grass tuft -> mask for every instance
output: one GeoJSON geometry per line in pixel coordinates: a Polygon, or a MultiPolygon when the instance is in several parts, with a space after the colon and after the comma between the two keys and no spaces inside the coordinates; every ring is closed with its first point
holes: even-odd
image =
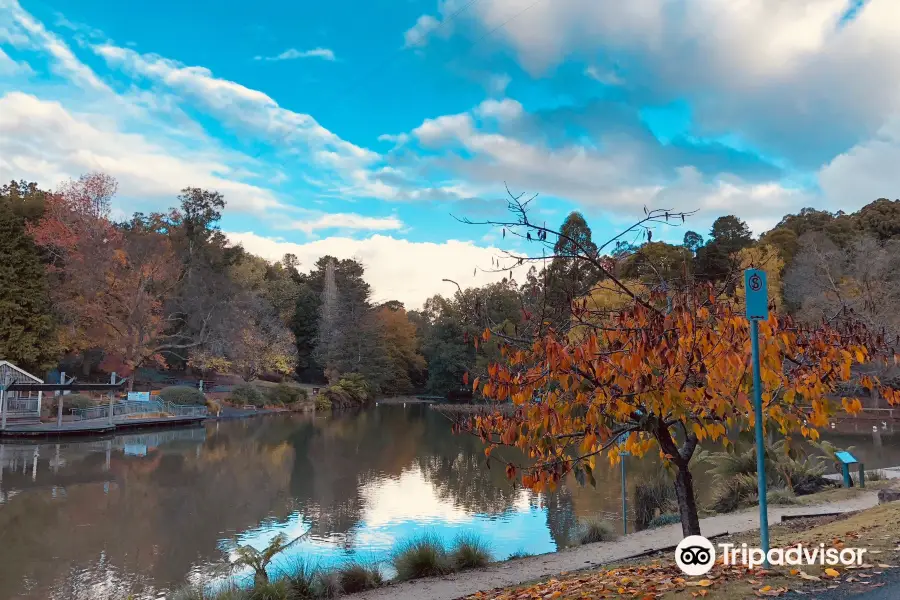
{"type": "Polygon", "coordinates": [[[379,587],[383,582],[383,576],[380,569],[377,564],[369,566],[353,561],[342,566],[338,571],[340,586],[344,593],[352,594],[379,587]]]}
{"type": "Polygon", "coordinates": [[[536,555],[523,549],[519,549],[508,556],[506,560],[513,560],[531,557],[536,555]]]}
{"type": "Polygon", "coordinates": [[[397,579],[402,581],[426,577],[443,575],[452,572],[452,567],[442,543],[439,538],[429,533],[422,537],[409,540],[401,543],[396,550],[392,560],[394,567],[397,572],[397,579]]]}
{"type": "Polygon", "coordinates": [[[481,538],[473,533],[468,533],[457,536],[451,556],[452,564],[459,570],[483,567],[492,561],[492,553],[487,543],[481,538]]]}
{"type": "Polygon", "coordinates": [[[591,543],[611,541],[618,537],[614,527],[606,521],[598,518],[592,518],[582,522],[578,540],[582,545],[591,543]]]}
{"type": "Polygon", "coordinates": [[[277,581],[264,583],[259,583],[254,586],[249,596],[249,600],[291,600],[292,594],[292,590],[287,579],[281,579],[277,581]]]}
{"type": "Polygon", "coordinates": [[[768,503],[776,505],[796,505],[800,503],[797,498],[795,493],[790,488],[776,488],[768,491],[767,495],[768,503]]]}
{"type": "Polygon", "coordinates": [[[647,525],[647,528],[650,529],[664,526],[672,524],[681,523],[681,518],[679,514],[673,513],[665,513],[653,518],[647,525]]]}

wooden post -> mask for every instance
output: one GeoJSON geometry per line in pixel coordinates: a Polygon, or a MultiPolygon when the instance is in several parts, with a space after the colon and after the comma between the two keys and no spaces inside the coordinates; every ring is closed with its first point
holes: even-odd
{"type": "MultiPolygon", "coordinates": [[[[63,398],[64,396],[62,391],[56,392],[57,400],[57,425],[58,429],[62,429],[63,402],[63,398]]],[[[61,372],[60,377],[60,383],[65,385],[66,381],[66,376],[65,372],[61,372]]]]}
{"type": "Polygon", "coordinates": [[[6,428],[6,388],[5,384],[0,386],[0,431],[5,430],[6,428]]]}
{"type": "MultiPolygon", "coordinates": [[[[113,404],[114,396],[113,392],[109,392],[108,397],[109,395],[109,414],[108,421],[109,425],[113,425],[113,404]]],[[[111,373],[110,381],[111,385],[116,383],[116,372],[111,373]]]]}

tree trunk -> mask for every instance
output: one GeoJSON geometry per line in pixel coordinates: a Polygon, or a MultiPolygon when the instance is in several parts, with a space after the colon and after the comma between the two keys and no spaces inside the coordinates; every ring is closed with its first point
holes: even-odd
{"type": "Polygon", "coordinates": [[[679,465],[675,481],[675,486],[676,494],[682,526],[683,536],[697,535],[701,535],[699,520],[695,498],[692,476],[686,464],[682,466],[679,465]]]}

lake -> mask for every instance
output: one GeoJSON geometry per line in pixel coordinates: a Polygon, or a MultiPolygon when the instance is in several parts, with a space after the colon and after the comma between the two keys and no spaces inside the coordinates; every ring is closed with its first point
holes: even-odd
{"type": "MultiPolygon", "coordinates": [[[[279,531],[292,538],[309,533],[277,560],[276,570],[302,557],[325,567],[353,559],[386,560],[399,540],[429,531],[449,541],[462,532],[476,532],[488,541],[498,559],[519,551],[542,554],[557,549],[580,518],[600,515],[621,526],[621,482],[619,469],[596,469],[597,489],[571,485],[541,496],[516,488],[499,468],[486,469],[482,444],[470,436],[452,436],[447,419],[423,405],[379,406],[362,412],[330,415],[289,415],[207,423],[204,427],[119,436],[109,440],[31,444],[0,444],[0,598],[56,599],[155,598],[188,580],[201,581],[221,575],[234,543],[263,547],[279,531]]],[[[900,465],[900,431],[889,426],[872,433],[871,423],[849,433],[826,430],[823,436],[841,446],[853,445],[869,469],[900,465]]],[[[628,459],[627,487],[660,469],[654,460],[628,459]]],[[[699,495],[708,494],[708,475],[696,474],[699,495]]]]}

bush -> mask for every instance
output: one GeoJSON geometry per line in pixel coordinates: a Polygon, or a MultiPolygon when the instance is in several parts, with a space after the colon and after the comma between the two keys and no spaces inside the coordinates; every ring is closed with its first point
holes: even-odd
{"type": "Polygon", "coordinates": [[[324,598],[329,599],[338,598],[342,592],[339,573],[332,571],[319,573],[317,576],[317,582],[316,593],[318,598],[324,598]]]}
{"type": "Polygon", "coordinates": [[[300,401],[308,401],[308,395],[305,389],[285,383],[280,383],[268,390],[269,400],[271,404],[288,406],[300,401]]]}
{"type": "Polygon", "coordinates": [[[379,587],[383,582],[383,577],[378,565],[367,566],[357,562],[350,562],[341,567],[338,571],[338,575],[342,593],[352,594],[379,587]]]}
{"type": "Polygon", "coordinates": [[[754,503],[758,501],[758,493],[757,480],[756,475],[738,474],[730,477],[719,479],[715,487],[711,506],[715,511],[720,513],[731,512],[745,505],[754,503]]]}
{"type": "Polygon", "coordinates": [[[647,525],[648,530],[649,529],[660,527],[681,522],[681,518],[679,514],[671,513],[665,513],[653,518],[647,525]]]}
{"type": "Polygon", "coordinates": [[[363,406],[369,403],[372,399],[372,393],[369,385],[361,374],[357,373],[350,373],[343,376],[338,382],[322,390],[319,394],[329,400],[332,407],[339,408],[343,408],[363,406]]]}
{"type": "Polygon", "coordinates": [[[450,558],[454,567],[459,570],[482,567],[493,561],[490,549],[485,541],[476,535],[471,533],[461,535],[456,539],[452,553],[450,558]]]}
{"type": "Polygon", "coordinates": [[[292,598],[299,600],[311,600],[320,596],[317,592],[318,569],[301,559],[296,559],[289,571],[291,573],[284,578],[291,590],[292,598]]]}
{"type": "Polygon", "coordinates": [[[578,539],[581,545],[599,542],[612,541],[618,537],[612,525],[605,521],[598,518],[592,518],[582,523],[578,539]]]}
{"type": "Polygon", "coordinates": [[[234,386],[229,398],[232,403],[238,405],[251,405],[256,407],[260,407],[264,406],[266,402],[266,398],[257,386],[246,383],[242,383],[234,386]]]}
{"type": "Polygon", "coordinates": [[[657,476],[641,482],[635,486],[634,506],[636,526],[640,529],[647,528],[652,521],[663,514],[675,512],[678,508],[673,484],[662,476],[657,476]]]}
{"type": "MultiPolygon", "coordinates": [[[[882,470],[876,470],[867,472],[865,476],[867,480],[872,482],[879,481],[883,481],[888,479],[886,472],[882,470]]],[[[856,481],[856,479],[853,480],[856,481]]]]}
{"type": "Polygon", "coordinates": [[[159,396],[164,401],[179,405],[195,405],[202,406],[206,404],[206,397],[199,389],[186,386],[172,386],[161,389],[159,396]]]}
{"type": "Polygon", "coordinates": [[[189,585],[175,591],[171,596],[171,600],[249,600],[251,592],[238,587],[234,585],[228,585],[213,591],[207,590],[201,585],[189,585]]]}
{"type": "Polygon", "coordinates": [[[794,505],[799,503],[795,494],[791,489],[782,487],[769,490],[767,493],[767,497],[769,504],[778,505],[794,505]]]}
{"type": "Polygon", "coordinates": [[[249,600],[291,600],[291,590],[287,580],[283,579],[274,582],[260,583],[255,585],[249,596],[249,600]]]}
{"type": "Polygon", "coordinates": [[[420,538],[409,540],[400,544],[392,559],[393,564],[397,572],[397,579],[401,581],[433,576],[440,576],[452,572],[452,567],[442,543],[436,536],[426,535],[420,538]]]}
{"type": "MultiPolygon", "coordinates": [[[[81,409],[90,408],[99,404],[90,397],[85,394],[70,394],[63,396],[63,409],[66,413],[69,409],[76,408],[81,409]]],[[[56,407],[55,401],[53,404],[54,410],[56,407]]]]}
{"type": "Polygon", "coordinates": [[[534,554],[527,551],[523,549],[519,549],[508,556],[506,560],[512,560],[530,557],[535,556],[534,554]]]}
{"type": "Polygon", "coordinates": [[[315,410],[331,410],[332,406],[331,401],[325,394],[321,393],[314,397],[315,410]]]}

